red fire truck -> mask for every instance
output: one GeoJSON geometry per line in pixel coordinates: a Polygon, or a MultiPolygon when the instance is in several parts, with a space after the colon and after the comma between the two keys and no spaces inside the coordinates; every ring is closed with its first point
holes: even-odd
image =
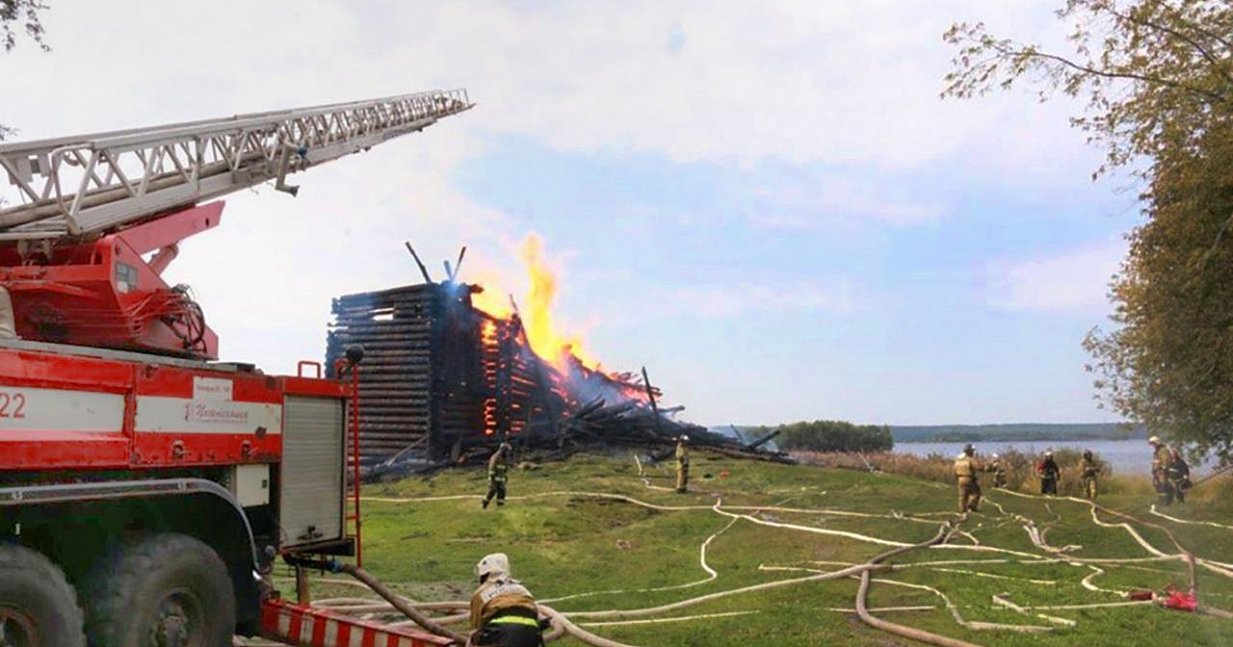
{"type": "Polygon", "coordinates": [[[348,442],[355,442],[358,411],[353,407],[359,348],[337,367],[344,380],[323,379],[320,363],[301,362],[298,376],[272,376],[249,364],[217,362],[217,339],[187,286],[169,286],[161,276],[185,238],[219,225],[223,203],[212,199],[269,181],[295,195],[287,175],[426,127],[472,106],[464,90],[452,90],[22,143],[0,144],[0,165],[11,186],[0,206],[0,647],[85,647],[159,647],[221,647],[238,634],[304,645],[425,645],[449,643],[433,636],[351,620],[279,598],[268,577],[277,558],[296,566],[348,555],[360,559],[358,479],[348,478],[348,442]]]}

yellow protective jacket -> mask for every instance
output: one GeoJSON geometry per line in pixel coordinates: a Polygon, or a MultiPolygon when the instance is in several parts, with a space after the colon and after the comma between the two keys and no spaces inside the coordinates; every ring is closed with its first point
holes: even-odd
{"type": "Polygon", "coordinates": [[[531,593],[517,581],[502,574],[487,580],[474,592],[470,602],[470,622],[473,628],[478,629],[500,612],[509,609],[524,609],[538,614],[537,606],[531,593]]]}
{"type": "Polygon", "coordinates": [[[679,466],[685,467],[689,465],[689,455],[687,447],[684,443],[679,443],[676,445],[675,454],[676,460],[679,466]]]}
{"type": "Polygon", "coordinates": [[[1153,451],[1152,472],[1154,476],[1164,477],[1172,462],[1172,455],[1167,445],[1161,444],[1153,451]]]}
{"type": "Polygon", "coordinates": [[[1081,460],[1081,473],[1084,478],[1094,478],[1098,476],[1099,472],[1099,464],[1094,460],[1089,460],[1085,458],[1081,460]]]}
{"type": "Polygon", "coordinates": [[[962,454],[956,458],[954,465],[955,477],[964,478],[976,479],[978,473],[985,470],[978,460],[971,456],[962,454]]]}

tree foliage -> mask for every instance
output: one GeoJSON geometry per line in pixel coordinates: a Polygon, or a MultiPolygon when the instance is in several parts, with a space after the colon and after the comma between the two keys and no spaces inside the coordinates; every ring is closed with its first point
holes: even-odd
{"type": "Polygon", "coordinates": [[[893,440],[890,427],[882,425],[857,425],[844,421],[819,420],[796,422],[779,427],[780,435],[775,439],[779,447],[786,450],[796,450],[826,452],[881,452],[890,451],[893,447],[893,440]]]}
{"type": "Polygon", "coordinates": [[[1195,146],[1216,106],[1228,106],[1233,97],[1233,14],[1227,0],[1208,1],[1138,0],[1123,3],[1116,0],[1070,0],[1057,13],[1059,20],[1074,25],[1068,37],[1072,52],[1060,53],[990,34],[984,24],[955,23],[944,35],[945,40],[958,48],[953,71],[947,75],[943,96],[970,98],[997,88],[1008,89],[1024,78],[1037,83],[1042,100],[1055,91],[1087,101],[1086,113],[1072,117],[1072,124],[1088,132],[1093,141],[1108,146],[1108,163],[1116,167],[1138,160],[1146,161],[1145,175],[1150,175],[1156,157],[1176,148],[1195,146]]]}
{"type": "MultiPolygon", "coordinates": [[[[0,45],[6,53],[11,51],[16,47],[18,34],[23,33],[44,51],[49,51],[49,47],[44,41],[45,31],[40,19],[40,12],[49,8],[40,0],[0,0],[0,45]]],[[[15,134],[15,130],[0,123],[0,142],[15,134]]]]}
{"type": "Polygon", "coordinates": [[[1097,174],[1113,166],[1129,166],[1142,182],[1143,223],[1128,234],[1129,253],[1111,284],[1113,330],[1093,329],[1083,344],[1094,357],[1097,393],[1103,403],[1154,431],[1188,445],[1195,454],[1214,450],[1225,461],[1233,459],[1233,231],[1233,77],[1233,3],[1228,0],[1070,0],[1056,14],[1072,28],[1066,53],[991,35],[984,25],[955,24],[943,37],[958,48],[943,96],[968,98],[1027,79],[1037,85],[1043,98],[1056,91],[1086,101],[1086,111],[1071,121],[1108,149],[1108,158],[1097,174]]]}
{"type": "Polygon", "coordinates": [[[0,0],[0,44],[7,53],[16,47],[18,34],[22,32],[44,51],[49,51],[49,47],[44,41],[45,31],[40,19],[40,12],[49,8],[40,0],[0,0]]]}

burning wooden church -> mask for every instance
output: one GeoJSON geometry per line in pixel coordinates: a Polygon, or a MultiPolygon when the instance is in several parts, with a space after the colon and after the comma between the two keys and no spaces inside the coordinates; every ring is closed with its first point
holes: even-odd
{"type": "Polygon", "coordinates": [[[364,348],[359,384],[362,464],[373,465],[413,454],[434,461],[456,459],[469,448],[508,439],[523,447],[558,448],[570,442],[667,442],[681,433],[706,435],[703,428],[676,421],[656,408],[657,389],[631,374],[611,374],[588,368],[570,354],[555,364],[534,353],[518,314],[498,318],[473,306],[471,297],[483,287],[446,280],[336,297],[327,345],[328,367],[355,343],[364,348]]]}
{"type": "Polygon", "coordinates": [[[781,460],[782,455],[757,449],[761,442],[746,445],[673,418],[684,407],[658,408],[659,391],[651,385],[645,369],[639,374],[606,372],[579,359],[575,347],[561,341],[553,330],[550,313],[555,283],[551,270],[544,265],[537,237],[524,240],[524,257],[532,283],[527,327],[511,297],[508,308],[481,287],[456,280],[466,249],[453,267],[446,261],[447,281],[435,282],[408,242],[407,247],[419,267],[425,283],[341,296],[332,301],[333,319],[328,333],[327,366],[331,366],[354,344],[365,349],[359,376],[361,464],[378,473],[389,466],[414,462],[441,465],[484,454],[500,441],[508,440],[521,449],[571,450],[584,445],[637,445],[662,449],[686,432],[693,442],[725,452],[781,460]]]}

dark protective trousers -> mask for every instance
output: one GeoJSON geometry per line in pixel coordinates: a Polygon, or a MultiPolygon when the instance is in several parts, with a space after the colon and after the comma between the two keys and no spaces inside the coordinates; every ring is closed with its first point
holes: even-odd
{"type": "Polygon", "coordinates": [[[1046,495],[1057,495],[1057,478],[1042,477],[1041,482],[1041,494],[1046,495]]]}
{"type": "Polygon", "coordinates": [[[1185,503],[1185,491],[1181,486],[1181,482],[1168,479],[1162,479],[1156,485],[1159,501],[1163,505],[1169,505],[1175,500],[1181,503],[1185,503]]]}
{"type": "Polygon", "coordinates": [[[496,497],[498,506],[503,506],[506,498],[506,483],[503,481],[490,481],[489,485],[489,489],[484,500],[486,504],[496,497]]]}

